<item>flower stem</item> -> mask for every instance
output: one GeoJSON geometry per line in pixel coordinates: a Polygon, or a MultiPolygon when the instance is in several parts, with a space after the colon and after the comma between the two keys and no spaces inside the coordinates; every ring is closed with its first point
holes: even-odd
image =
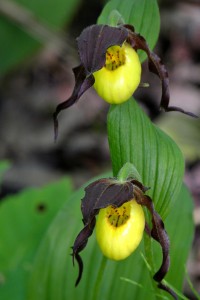
{"type": "Polygon", "coordinates": [[[108,20],[109,25],[115,27],[119,25],[125,24],[125,22],[122,16],[119,12],[118,10],[114,9],[114,11],[113,9],[109,15],[108,20]]]}
{"type": "Polygon", "coordinates": [[[93,298],[91,299],[96,300],[97,300],[99,296],[99,292],[102,280],[106,265],[107,261],[107,258],[104,256],[102,256],[102,258],[99,269],[96,280],[94,288],[93,298]]]}
{"type": "Polygon", "coordinates": [[[155,273],[155,269],[153,257],[152,241],[151,239],[146,233],[144,236],[144,241],[145,255],[147,259],[147,261],[149,265],[151,268],[151,272],[152,274],[155,273]]]}
{"type": "Polygon", "coordinates": [[[155,266],[153,254],[153,247],[151,238],[146,234],[144,236],[144,242],[145,256],[150,267],[151,268],[150,273],[151,276],[153,289],[155,290],[155,297],[156,299],[160,299],[159,295],[161,295],[161,290],[157,288],[156,282],[152,279],[152,277],[155,273],[155,266]]]}
{"type": "Polygon", "coordinates": [[[123,165],[123,166],[120,170],[117,177],[120,182],[123,182],[130,178],[138,180],[139,182],[143,181],[141,179],[141,177],[134,165],[131,163],[128,162],[123,165]]]}

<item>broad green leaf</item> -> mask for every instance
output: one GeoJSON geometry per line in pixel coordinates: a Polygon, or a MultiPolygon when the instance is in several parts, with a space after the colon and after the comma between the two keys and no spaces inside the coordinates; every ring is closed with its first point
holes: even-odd
{"type": "Polygon", "coordinates": [[[149,194],[153,200],[157,211],[164,219],[168,213],[178,194],[182,183],[184,168],[184,163],[181,151],[172,139],[154,125],[146,115],[140,108],[134,99],[131,99],[124,104],[112,106],[108,115],[108,133],[114,176],[116,176],[121,167],[127,162],[133,163],[140,174],[144,185],[150,188],[149,194]]]}
{"type": "MultiPolygon", "coordinates": [[[[70,299],[91,300],[97,300],[107,299],[112,300],[131,299],[144,300],[142,299],[155,300],[155,292],[152,288],[151,279],[149,272],[141,256],[141,252],[143,252],[143,244],[126,260],[118,262],[108,260],[105,270],[98,297],[94,298],[95,283],[102,258],[102,255],[96,243],[95,234],[90,238],[87,246],[81,254],[84,262],[84,266],[83,277],[78,287],[74,286],[78,271],[78,266],[73,267],[72,260],[70,255],[72,246],[77,235],[82,226],[80,207],[80,200],[84,194],[83,188],[74,194],[66,203],[64,207],[58,214],[51,225],[38,251],[32,271],[27,299],[32,300],[66,300],[70,299]],[[135,286],[123,280],[124,277],[137,283],[135,286]],[[143,286],[139,288],[138,284],[143,286]]],[[[184,276],[184,268],[193,237],[192,204],[191,198],[184,188],[182,190],[166,222],[166,226],[171,240],[171,259],[172,263],[168,277],[169,282],[178,289],[181,290],[184,276]],[[177,220],[181,221],[177,225],[177,220]]],[[[156,253],[155,258],[159,260],[156,253]]],[[[162,295],[167,295],[163,291],[162,295]]],[[[156,247],[155,251],[159,250],[156,247]]],[[[159,293],[158,289],[155,291],[159,293]]]]}
{"type": "MultiPolygon", "coordinates": [[[[155,45],[158,38],[160,27],[160,18],[158,5],[156,0],[131,0],[133,1],[126,0],[120,1],[122,0],[110,0],[104,8],[98,20],[98,24],[109,24],[109,18],[110,14],[113,10],[117,10],[121,15],[125,23],[126,24],[130,24],[134,26],[136,32],[144,36],[152,50],[155,45]]],[[[146,55],[140,51],[140,58],[142,62],[145,59],[146,55]]]]}
{"type": "MultiPolygon", "coordinates": [[[[20,11],[21,20],[25,19],[25,22],[29,22],[30,26],[34,26],[31,22],[31,18],[38,21],[42,25],[46,26],[50,30],[59,30],[65,24],[69,24],[76,9],[80,1],[81,0],[57,0],[56,2],[53,0],[48,0],[48,2],[39,0],[30,1],[24,0],[17,0],[13,1],[7,0],[3,0],[1,5],[7,7],[11,14],[16,14],[17,19],[20,11]],[[12,3],[18,8],[16,10],[12,3]]],[[[14,18],[8,18],[2,13],[0,16],[0,44],[2,45],[0,48],[0,74],[3,75],[7,71],[32,55],[42,44],[27,32],[26,24],[22,27],[18,25],[14,18]]]]}
{"type": "Polygon", "coordinates": [[[59,0],[55,2],[54,0],[48,0],[48,3],[38,0],[31,1],[23,0],[15,0],[15,1],[29,10],[34,13],[37,17],[45,22],[50,28],[59,29],[66,21],[66,25],[72,18],[73,14],[75,11],[79,2],[78,0],[74,1],[75,0],[59,0]]]}
{"type": "Polygon", "coordinates": [[[64,179],[59,182],[52,184],[40,189],[29,189],[16,195],[5,198],[0,205],[0,299],[5,300],[25,300],[26,286],[27,279],[32,269],[33,258],[38,247],[41,242],[49,224],[68,197],[71,192],[71,185],[68,179],[64,179]]]}

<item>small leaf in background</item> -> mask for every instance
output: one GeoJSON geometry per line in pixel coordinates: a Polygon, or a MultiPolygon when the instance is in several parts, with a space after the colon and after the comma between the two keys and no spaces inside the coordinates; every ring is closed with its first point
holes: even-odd
{"type": "Polygon", "coordinates": [[[187,123],[184,116],[180,114],[168,114],[163,116],[161,117],[163,118],[158,119],[156,123],[159,127],[171,137],[172,137],[177,144],[180,148],[183,153],[185,159],[189,162],[196,161],[194,160],[200,159],[200,120],[198,119],[191,118],[187,118],[187,123]]]}
{"type": "MultiPolygon", "coordinates": [[[[158,5],[156,0],[139,0],[141,1],[135,0],[130,1],[128,0],[111,0],[105,6],[98,20],[98,24],[108,24],[110,15],[113,10],[117,10],[121,14],[122,18],[126,24],[130,24],[135,27],[135,31],[145,37],[149,45],[150,49],[153,49],[157,41],[159,33],[160,25],[160,18],[158,5]]],[[[142,51],[138,51],[141,60],[142,62],[146,58],[146,54],[142,51]]]]}
{"type": "Polygon", "coordinates": [[[75,12],[80,0],[59,0],[55,2],[54,0],[48,0],[48,2],[37,0],[32,1],[22,0],[17,0],[13,1],[9,0],[2,0],[0,4],[0,44],[3,45],[0,49],[0,71],[1,75],[5,74],[9,70],[35,53],[40,48],[41,44],[34,36],[27,32],[27,27],[32,26],[33,32],[39,28],[34,29],[34,22],[41,24],[40,30],[42,35],[43,31],[42,26],[48,29],[51,34],[51,31],[58,31],[65,25],[69,24],[75,12]]]}
{"type": "Polygon", "coordinates": [[[0,161],[0,184],[1,182],[5,172],[10,168],[10,164],[9,161],[5,161],[7,160],[3,161],[0,161]]]}
{"type": "MultiPolygon", "coordinates": [[[[66,300],[71,299],[90,300],[94,300],[94,291],[95,283],[102,258],[102,254],[99,249],[94,235],[90,238],[86,249],[81,253],[84,264],[83,278],[78,287],[75,288],[75,282],[77,277],[78,269],[77,263],[73,268],[71,254],[71,247],[77,234],[82,227],[80,207],[81,199],[85,193],[82,188],[69,199],[54,220],[49,228],[47,233],[42,242],[36,257],[30,279],[27,299],[32,300],[66,300]]],[[[108,260],[100,289],[100,293],[96,300],[107,299],[111,300],[132,299],[142,300],[146,299],[151,300],[155,300],[156,297],[152,287],[151,279],[146,265],[141,257],[141,252],[143,252],[143,244],[127,259],[119,262],[108,260]],[[143,288],[131,284],[121,279],[121,277],[126,278],[144,286],[143,288]]],[[[178,290],[182,289],[183,280],[185,272],[184,268],[192,241],[193,236],[192,203],[191,197],[185,188],[183,188],[177,200],[166,221],[166,227],[170,237],[171,243],[171,258],[172,264],[167,279],[178,290]],[[182,213],[180,221],[177,223],[180,217],[180,209],[182,213]],[[176,224],[176,232],[174,229],[175,222],[176,224]]],[[[155,250],[155,259],[159,265],[160,251],[154,242],[155,250]]],[[[167,294],[162,292],[163,296],[167,294]]]]}
{"type": "Polygon", "coordinates": [[[133,98],[121,105],[114,105],[112,106],[108,115],[108,133],[111,156],[113,167],[114,176],[116,176],[120,169],[126,162],[130,162],[136,167],[142,178],[142,183],[146,186],[150,187],[149,193],[153,200],[157,212],[165,219],[176,198],[179,193],[182,182],[184,170],[184,163],[182,154],[180,150],[173,140],[152,123],[148,117],[143,112],[133,98]]]}
{"type": "Polygon", "coordinates": [[[50,223],[58,211],[69,196],[72,190],[70,181],[67,179],[63,179],[63,180],[40,189],[28,189],[16,195],[5,198],[0,204],[0,299],[5,300],[18,300],[26,299],[26,283],[29,275],[32,269],[33,258],[37,250],[50,223]]]}

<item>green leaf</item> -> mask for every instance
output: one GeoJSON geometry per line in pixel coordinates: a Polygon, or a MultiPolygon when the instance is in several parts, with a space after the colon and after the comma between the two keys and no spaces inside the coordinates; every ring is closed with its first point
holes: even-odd
{"type": "Polygon", "coordinates": [[[66,4],[66,0],[59,0],[55,2],[54,0],[48,0],[48,4],[42,1],[38,0],[31,1],[23,0],[16,0],[14,1],[18,3],[33,13],[40,19],[44,21],[50,28],[59,29],[66,22],[68,24],[71,19],[77,7],[79,1],[77,0],[68,0],[66,4]]]}
{"type": "Polygon", "coordinates": [[[200,133],[199,135],[200,129],[200,119],[192,118],[188,118],[186,123],[186,117],[182,114],[167,114],[161,118],[157,121],[157,125],[165,132],[170,136],[173,138],[180,148],[183,153],[184,157],[186,160],[191,162],[200,159],[200,133]]]}
{"type": "MultiPolygon", "coordinates": [[[[129,24],[133,25],[137,33],[139,33],[144,36],[147,41],[149,45],[150,49],[153,49],[157,41],[159,33],[160,25],[160,18],[158,5],[156,0],[139,0],[141,1],[135,0],[130,1],[128,0],[110,0],[104,8],[98,20],[98,24],[109,24],[109,17],[113,10],[117,10],[121,14],[122,18],[125,22],[125,24],[129,24]]],[[[142,62],[146,58],[146,54],[140,51],[140,58],[142,62]]]]}
{"type": "MultiPolygon", "coordinates": [[[[90,238],[87,246],[81,254],[84,264],[83,277],[78,287],[74,287],[78,271],[77,263],[73,268],[71,255],[71,247],[78,233],[82,227],[82,217],[80,211],[80,199],[85,195],[82,188],[70,198],[54,220],[41,244],[33,267],[29,285],[29,291],[27,299],[32,300],[66,300],[70,299],[93,300],[95,283],[102,258],[102,255],[97,245],[96,240],[94,235],[90,238]]],[[[100,293],[96,300],[105,299],[115,300],[128,299],[142,299],[155,300],[156,298],[151,285],[151,279],[146,265],[141,257],[141,252],[143,252],[143,245],[141,245],[130,257],[123,261],[117,262],[108,260],[100,289],[100,293]],[[127,278],[145,287],[141,288],[123,280],[121,278],[127,278]]],[[[190,196],[183,188],[166,222],[166,227],[169,233],[171,244],[171,268],[167,279],[178,289],[182,289],[184,273],[184,268],[192,240],[193,233],[192,208],[192,202],[190,196]]],[[[155,251],[158,251],[156,246],[155,251]]],[[[168,295],[163,292],[163,295],[168,295]]]]}
{"type": "Polygon", "coordinates": [[[71,192],[71,185],[68,179],[64,179],[59,182],[52,184],[40,189],[29,189],[20,193],[15,196],[11,196],[3,199],[0,205],[0,299],[5,300],[22,300],[28,299],[25,297],[26,291],[26,283],[29,275],[32,269],[33,259],[37,249],[43,238],[49,224],[71,192]]]}
{"type": "Polygon", "coordinates": [[[111,156],[114,175],[115,177],[123,165],[127,162],[133,163],[138,171],[142,178],[142,182],[145,186],[150,187],[149,195],[152,197],[157,212],[165,219],[176,198],[179,193],[182,182],[184,170],[184,163],[181,151],[171,138],[154,125],[140,108],[134,99],[132,99],[121,105],[114,105],[112,106],[108,115],[108,133],[111,156]]]}
{"type": "Polygon", "coordinates": [[[40,26],[41,35],[45,31],[46,27],[51,33],[51,30],[58,31],[65,24],[66,26],[70,22],[80,0],[58,0],[56,2],[53,0],[48,0],[48,2],[39,0],[30,1],[24,0],[19,0],[13,1],[3,0],[0,7],[0,12],[2,11],[0,18],[0,44],[3,45],[0,49],[0,72],[2,76],[7,71],[32,55],[41,47],[41,43],[34,37],[30,33],[29,27],[33,27],[32,30],[35,31],[35,21],[37,26],[38,25],[44,26],[44,31],[40,26]],[[19,25],[20,22],[25,22],[24,25],[19,25]],[[22,21],[18,21],[19,18],[22,21]],[[30,25],[26,25],[27,22],[30,25]]]}
{"type": "MultiPolygon", "coordinates": [[[[170,270],[165,279],[177,288],[177,289],[182,290],[183,280],[185,276],[185,268],[187,260],[192,244],[194,236],[193,205],[193,200],[187,188],[183,185],[180,192],[177,200],[174,205],[172,210],[167,218],[166,223],[166,229],[169,233],[170,239],[170,246],[171,266],[170,270]],[[185,223],[186,221],[187,225],[185,223]]],[[[155,251],[155,257],[157,257],[157,253],[155,251]]],[[[160,248],[158,251],[160,252],[160,248]]]]}

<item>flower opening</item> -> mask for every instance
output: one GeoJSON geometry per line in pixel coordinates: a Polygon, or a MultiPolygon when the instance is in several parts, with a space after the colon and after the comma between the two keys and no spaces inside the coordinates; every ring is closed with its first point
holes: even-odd
{"type": "Polygon", "coordinates": [[[107,49],[106,54],[105,68],[111,71],[115,70],[119,67],[125,64],[126,60],[125,51],[124,52],[124,47],[116,46],[112,46],[107,49]]]}
{"type": "Polygon", "coordinates": [[[96,235],[97,241],[101,250],[104,255],[110,259],[117,260],[121,260],[127,258],[138,246],[142,238],[145,225],[145,219],[142,207],[134,200],[132,200],[119,207],[109,206],[100,210],[97,221],[96,226],[96,235]]]}

